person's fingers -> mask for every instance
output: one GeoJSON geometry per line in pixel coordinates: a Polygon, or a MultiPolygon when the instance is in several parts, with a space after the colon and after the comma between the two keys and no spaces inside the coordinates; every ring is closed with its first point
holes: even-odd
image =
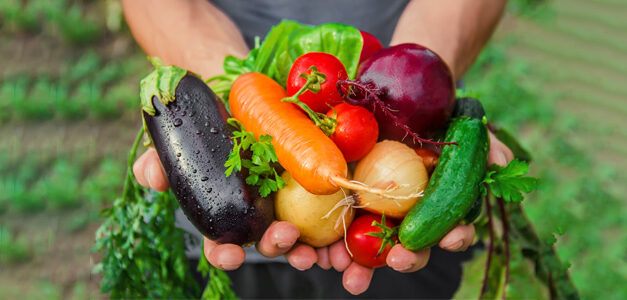
{"type": "Polygon", "coordinates": [[[245,252],[242,247],[234,244],[216,244],[216,243],[205,238],[205,247],[204,251],[208,261],[217,268],[224,270],[234,270],[238,268],[244,262],[245,256],[245,252]]]}
{"type": "Polygon", "coordinates": [[[146,152],[139,157],[133,166],[133,172],[139,183],[143,186],[152,188],[158,191],[166,191],[169,187],[167,178],[155,149],[149,148],[146,152]]]}
{"type": "Polygon", "coordinates": [[[343,285],[346,290],[353,295],[357,295],[365,292],[368,288],[374,272],[374,269],[363,266],[353,261],[344,272],[343,275],[343,285]]]}
{"type": "Polygon", "coordinates": [[[386,261],[387,265],[393,269],[399,272],[404,273],[414,272],[423,268],[427,265],[430,255],[430,248],[419,251],[414,252],[406,249],[401,245],[397,243],[390,251],[387,256],[386,261]]]}
{"type": "Polygon", "coordinates": [[[330,262],[329,255],[329,248],[327,247],[323,247],[321,248],[317,248],[316,251],[318,258],[318,259],[317,263],[320,268],[327,270],[329,270],[332,266],[330,262]]]}
{"type": "Polygon", "coordinates": [[[256,245],[258,251],[263,255],[270,258],[279,256],[287,252],[296,242],[300,235],[298,228],[289,222],[281,221],[279,222],[273,222],[268,228],[262,237],[262,238],[256,245]]]}
{"type": "Polygon", "coordinates": [[[336,271],[342,272],[348,268],[352,261],[351,257],[345,247],[344,241],[341,240],[336,242],[329,247],[329,260],[331,264],[336,271]]]}
{"type": "Polygon", "coordinates": [[[459,225],[449,232],[438,244],[442,249],[447,250],[453,252],[465,251],[472,243],[474,239],[475,235],[475,229],[473,224],[469,224],[467,225],[459,225]]]}
{"type": "Polygon", "coordinates": [[[203,239],[203,251],[206,259],[209,260],[210,254],[213,250],[218,244],[211,240],[205,237],[203,239]]]}
{"type": "Polygon", "coordinates": [[[156,150],[151,149],[146,152],[150,153],[146,159],[144,172],[144,176],[150,188],[154,189],[158,191],[166,191],[169,187],[166,175],[161,164],[161,162],[157,154],[156,150]]]}
{"type": "Polygon", "coordinates": [[[495,164],[503,166],[507,165],[514,157],[513,153],[507,146],[497,139],[495,135],[490,132],[490,148],[488,156],[488,165],[495,164]]]}
{"type": "Polygon", "coordinates": [[[295,268],[301,271],[307,270],[311,268],[316,262],[318,258],[316,251],[310,246],[303,244],[297,243],[285,256],[290,265],[295,268]]]}
{"type": "Polygon", "coordinates": [[[145,187],[149,187],[148,183],[145,178],[144,176],[144,172],[146,165],[147,158],[154,153],[156,154],[156,151],[149,151],[152,149],[150,149],[144,153],[134,162],[133,167],[133,172],[138,182],[141,185],[145,187]]]}

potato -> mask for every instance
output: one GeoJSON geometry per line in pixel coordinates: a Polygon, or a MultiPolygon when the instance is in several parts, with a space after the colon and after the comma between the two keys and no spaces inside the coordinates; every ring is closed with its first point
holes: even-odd
{"type": "MultiPolygon", "coordinates": [[[[287,184],[275,194],[275,215],[278,220],[287,221],[295,225],[300,230],[300,236],[299,241],[315,247],[322,247],[327,246],[340,239],[344,236],[344,227],[342,223],[342,214],[344,214],[344,220],[347,230],[354,217],[354,209],[345,205],[341,205],[334,210],[333,209],[340,201],[351,201],[351,199],[343,200],[346,196],[341,190],[334,194],[328,195],[316,195],[308,192],[292,178],[292,176],[286,171],[281,176],[287,184]],[[328,214],[328,218],[323,218],[328,214]],[[332,209],[333,212],[329,214],[332,209]]],[[[351,193],[347,191],[347,196],[351,193]]]]}

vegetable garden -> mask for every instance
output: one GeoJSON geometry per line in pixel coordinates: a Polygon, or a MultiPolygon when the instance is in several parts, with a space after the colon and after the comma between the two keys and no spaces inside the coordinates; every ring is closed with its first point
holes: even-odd
{"type": "MultiPolygon", "coordinates": [[[[3,71],[0,83],[0,227],[0,297],[81,298],[98,296],[101,288],[111,295],[142,296],[189,295],[190,290],[201,294],[201,287],[190,286],[187,261],[180,260],[182,250],[170,247],[182,238],[182,232],[171,226],[171,209],[177,205],[172,195],[145,190],[128,178],[127,154],[140,124],[138,82],[151,69],[140,50],[136,47],[123,23],[119,1],[31,1],[5,1],[0,5],[3,71]],[[139,258],[158,257],[157,253],[170,253],[169,270],[148,277],[145,267],[156,264],[150,260],[124,271],[124,263],[112,264],[130,248],[118,248],[120,252],[100,253],[129,231],[136,231],[139,258]],[[103,220],[120,213],[119,228],[106,223],[99,230],[110,233],[94,245],[94,233],[103,220]],[[136,211],[149,211],[146,224],[134,224],[132,214],[119,210],[125,201],[136,211]],[[168,238],[149,245],[155,234],[168,238]]],[[[619,170],[627,166],[622,145],[625,133],[621,124],[621,100],[627,93],[620,83],[624,79],[625,43],[602,34],[607,31],[623,36],[627,24],[616,18],[618,10],[627,11],[627,5],[618,1],[601,0],[591,2],[577,1],[570,5],[560,1],[544,3],[537,7],[524,1],[514,1],[501,29],[466,76],[466,96],[480,98],[489,120],[517,134],[534,158],[531,174],[540,178],[539,190],[531,194],[522,205],[541,239],[529,242],[535,245],[541,259],[552,261],[552,255],[543,251],[557,239],[556,250],[561,260],[567,263],[574,284],[583,298],[625,298],[627,294],[624,284],[627,274],[624,258],[627,242],[625,227],[624,175],[619,170]],[[590,57],[572,45],[579,46],[591,40],[600,46],[590,48],[606,55],[590,57]],[[592,80],[583,74],[588,71],[608,80],[592,80]],[[599,14],[587,13],[591,8],[598,10],[599,14]],[[581,72],[567,72],[568,67],[581,72]]],[[[546,296],[547,291],[527,288],[537,282],[516,283],[516,279],[530,272],[519,259],[521,244],[511,244],[510,290],[527,291],[526,297],[546,296]]],[[[261,185],[272,191],[293,179],[266,170],[256,174],[261,185]]],[[[483,278],[476,278],[467,273],[457,297],[474,298],[483,278]]],[[[482,270],[486,257],[479,257],[467,269],[482,270]]],[[[198,270],[222,276],[202,260],[198,270]]],[[[205,293],[225,293],[221,286],[212,286],[205,293]]],[[[243,125],[240,146],[245,143],[247,124],[243,125]]],[[[497,268],[504,263],[498,256],[491,262],[497,268]]],[[[512,235],[528,236],[513,227],[512,235]]]]}

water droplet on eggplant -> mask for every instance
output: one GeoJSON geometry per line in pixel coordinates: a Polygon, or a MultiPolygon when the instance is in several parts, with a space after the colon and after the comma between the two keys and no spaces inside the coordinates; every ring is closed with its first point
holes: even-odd
{"type": "Polygon", "coordinates": [[[177,127],[181,126],[183,122],[180,118],[176,118],[173,122],[173,124],[176,128],[177,127]]]}

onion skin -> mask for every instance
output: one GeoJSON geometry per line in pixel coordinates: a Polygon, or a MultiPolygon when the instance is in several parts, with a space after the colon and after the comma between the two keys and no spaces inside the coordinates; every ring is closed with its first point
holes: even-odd
{"type": "MultiPolygon", "coordinates": [[[[401,142],[386,140],[376,144],[373,148],[358,164],[355,170],[354,180],[373,187],[384,189],[389,187],[398,189],[388,192],[391,195],[405,196],[423,191],[427,185],[429,177],[422,159],[414,150],[401,142]]],[[[365,210],[395,218],[403,218],[419,199],[419,196],[406,199],[392,199],[369,193],[358,191],[357,196],[357,201],[365,210]]]]}

